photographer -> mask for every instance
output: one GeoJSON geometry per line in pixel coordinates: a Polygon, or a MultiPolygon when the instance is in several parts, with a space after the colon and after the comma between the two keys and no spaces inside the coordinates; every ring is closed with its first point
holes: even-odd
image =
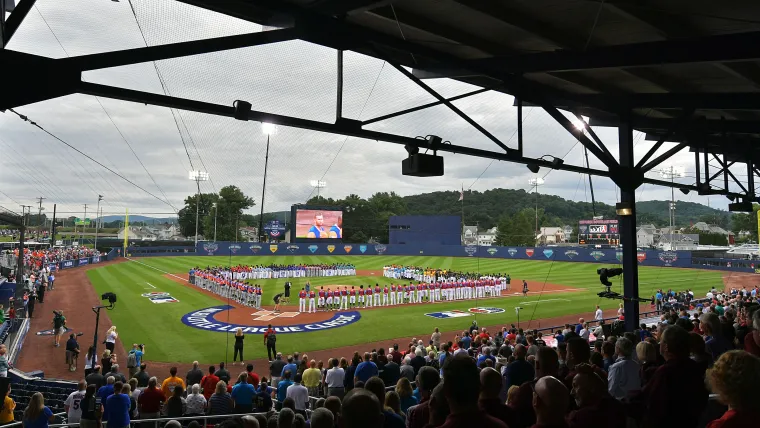
{"type": "Polygon", "coordinates": [[[65,327],[66,319],[62,311],[58,310],[59,311],[53,310],[54,317],[52,321],[54,332],[54,346],[59,348],[60,344],[60,340],[61,336],[65,331],[65,327]]]}
{"type": "Polygon", "coordinates": [[[67,341],[66,346],[66,361],[69,367],[69,371],[73,372],[76,371],[77,360],[79,355],[80,351],[79,345],[76,339],[76,335],[72,333],[67,341]]]}
{"type": "Polygon", "coordinates": [[[142,360],[145,350],[144,344],[133,344],[132,348],[129,352],[127,358],[127,366],[129,374],[129,379],[134,378],[141,364],[142,360]]]}

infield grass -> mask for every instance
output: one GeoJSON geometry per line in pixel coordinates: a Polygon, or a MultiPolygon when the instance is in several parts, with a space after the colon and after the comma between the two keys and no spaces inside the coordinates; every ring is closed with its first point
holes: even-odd
{"type": "MultiPolygon", "coordinates": [[[[119,299],[115,309],[107,313],[118,329],[126,348],[132,343],[146,343],[146,359],[154,361],[187,363],[197,360],[203,363],[215,363],[232,357],[232,334],[202,330],[183,325],[180,318],[189,312],[226,303],[225,299],[212,297],[165,277],[165,272],[185,277],[193,266],[277,264],[353,263],[358,270],[382,270],[383,265],[396,264],[420,266],[486,273],[502,273],[512,275],[512,292],[522,288],[517,280],[527,279],[530,289],[529,297],[515,296],[475,301],[399,306],[362,311],[359,322],[342,327],[323,331],[278,335],[278,351],[285,353],[330,349],[408,336],[427,338],[436,326],[443,331],[464,329],[475,319],[482,325],[507,324],[518,321],[513,307],[522,306],[520,326],[540,327],[535,320],[593,311],[597,303],[604,310],[606,317],[614,315],[620,301],[601,299],[595,294],[601,290],[596,271],[600,264],[522,260],[486,259],[447,257],[347,256],[276,256],[200,257],[183,257],[138,258],[133,261],[88,270],[87,274],[98,294],[108,291],[116,293],[119,299]],[[456,309],[465,311],[476,306],[500,307],[506,310],[502,313],[442,320],[428,317],[425,313],[456,309]],[[154,291],[166,292],[180,301],[176,303],[155,304],[140,294],[154,291]],[[563,285],[584,290],[568,292],[542,293],[544,283],[563,285]]],[[[648,267],[639,267],[640,297],[650,297],[656,288],[693,289],[698,296],[713,286],[722,287],[722,273],[717,271],[648,267]]],[[[309,278],[313,286],[385,284],[391,281],[381,276],[367,277],[327,277],[309,278]]],[[[266,358],[262,335],[249,334],[246,339],[245,356],[247,360],[266,358]]],[[[272,295],[282,292],[285,279],[256,280],[264,287],[263,305],[272,305],[272,295]]],[[[306,278],[291,279],[294,291],[300,290],[306,278]]],[[[621,282],[615,277],[613,291],[622,292],[621,282]]],[[[297,310],[297,299],[292,298],[293,310],[297,310]]],[[[288,323],[299,324],[297,316],[288,323]]]]}

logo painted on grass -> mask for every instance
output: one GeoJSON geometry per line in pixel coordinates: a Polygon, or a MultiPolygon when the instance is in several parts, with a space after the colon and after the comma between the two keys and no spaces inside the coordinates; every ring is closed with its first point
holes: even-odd
{"type": "Polygon", "coordinates": [[[350,245],[344,245],[344,251],[348,254],[350,253],[353,247],[350,245]]]}
{"type": "Polygon", "coordinates": [[[491,307],[477,307],[475,308],[470,308],[469,311],[470,313],[479,314],[492,314],[501,313],[505,312],[505,310],[501,308],[491,307]]]}
{"type": "Polygon", "coordinates": [[[211,256],[212,255],[217,251],[219,247],[217,243],[209,242],[203,244],[203,247],[206,252],[211,256]]]}
{"type": "MultiPolygon", "coordinates": [[[[203,309],[186,314],[181,319],[182,323],[188,326],[208,331],[223,332],[234,332],[237,328],[241,328],[244,333],[263,334],[267,329],[267,324],[273,321],[263,321],[261,325],[254,326],[250,325],[221,323],[212,318],[215,314],[235,308],[233,306],[223,305],[203,309]]],[[[272,324],[277,334],[294,333],[300,333],[332,329],[341,327],[355,323],[360,320],[361,316],[359,312],[355,311],[343,312],[334,315],[328,320],[315,323],[301,324],[278,325],[272,324]]]]}
{"type": "Polygon", "coordinates": [[[450,310],[452,311],[447,311],[427,313],[423,314],[426,316],[438,319],[449,319],[454,318],[467,317],[471,315],[466,312],[458,310],[450,310]]]}
{"type": "Polygon", "coordinates": [[[375,245],[375,250],[377,253],[378,254],[384,254],[387,249],[387,247],[386,246],[382,244],[377,244],[379,245],[375,245]]]}
{"type": "Polygon", "coordinates": [[[647,256],[646,252],[637,252],[637,259],[639,263],[643,263],[646,260],[647,256]]]}
{"type": "Polygon", "coordinates": [[[528,257],[532,257],[534,254],[534,250],[533,248],[529,248],[525,250],[525,252],[528,257]]]}
{"type": "Polygon", "coordinates": [[[498,249],[492,247],[487,250],[487,253],[493,256],[494,255],[498,252],[498,249]]]}
{"type": "Polygon", "coordinates": [[[288,247],[287,245],[287,250],[293,253],[299,250],[300,247],[297,245],[289,245],[288,247]]]}
{"type": "Polygon", "coordinates": [[[665,266],[670,266],[678,260],[678,256],[676,252],[668,251],[664,252],[662,252],[658,254],[658,258],[663,262],[665,266]]]}
{"type": "MultiPolygon", "coordinates": [[[[36,335],[49,336],[55,335],[54,334],[54,330],[52,329],[48,329],[50,330],[45,330],[37,332],[36,335]]],[[[73,330],[67,327],[64,327],[65,330],[64,333],[65,334],[73,330]]]]}
{"type": "Polygon", "coordinates": [[[335,250],[335,245],[328,245],[327,248],[328,252],[331,253],[335,250]]]}
{"type": "Polygon", "coordinates": [[[597,261],[604,257],[605,257],[605,253],[601,251],[592,251],[591,253],[590,251],[590,256],[597,260],[597,261]]]}
{"type": "Polygon", "coordinates": [[[172,297],[169,293],[163,292],[153,292],[141,294],[142,297],[146,297],[153,303],[159,304],[164,303],[176,303],[180,301],[172,297]]]}
{"type": "Polygon", "coordinates": [[[477,247],[473,245],[469,245],[465,247],[464,250],[469,256],[473,256],[477,251],[477,247]]]}
{"type": "Polygon", "coordinates": [[[308,246],[308,248],[311,253],[315,253],[317,251],[318,247],[317,245],[312,245],[308,246]]]}
{"type": "Polygon", "coordinates": [[[510,257],[514,257],[517,252],[517,249],[513,248],[509,248],[507,251],[510,256],[510,257]]]}
{"type": "Polygon", "coordinates": [[[359,248],[361,253],[365,253],[367,249],[367,246],[365,245],[360,245],[360,247],[359,248]]]}
{"type": "Polygon", "coordinates": [[[579,253],[577,251],[573,250],[567,250],[569,251],[565,251],[564,255],[572,260],[574,257],[578,256],[579,253]]]}
{"type": "Polygon", "coordinates": [[[544,252],[543,253],[547,259],[551,258],[553,254],[553,250],[547,249],[542,251],[544,252]]]}
{"type": "Polygon", "coordinates": [[[259,245],[252,245],[249,247],[254,254],[256,254],[263,248],[259,245]]]}
{"type": "Polygon", "coordinates": [[[236,254],[241,248],[241,246],[236,244],[233,244],[229,246],[230,251],[234,254],[236,254]]]}

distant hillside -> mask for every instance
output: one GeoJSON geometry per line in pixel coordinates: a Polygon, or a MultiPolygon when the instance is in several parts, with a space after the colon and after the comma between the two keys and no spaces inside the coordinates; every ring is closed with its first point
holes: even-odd
{"type": "MultiPolygon", "coordinates": [[[[689,226],[699,221],[703,221],[709,224],[715,224],[728,229],[731,219],[731,213],[715,209],[698,203],[681,201],[677,201],[675,216],[676,226],[683,227],[689,226]]],[[[659,226],[669,225],[668,209],[670,201],[643,201],[636,204],[638,223],[643,224],[652,223],[659,226]]]]}
{"type": "MultiPolygon", "coordinates": [[[[151,224],[155,222],[156,224],[165,223],[177,223],[177,217],[163,218],[155,218],[146,216],[138,215],[130,215],[129,218],[130,222],[144,222],[147,224],[151,224]]],[[[117,221],[124,221],[124,215],[110,215],[108,216],[104,216],[103,220],[105,223],[117,221]]]]}

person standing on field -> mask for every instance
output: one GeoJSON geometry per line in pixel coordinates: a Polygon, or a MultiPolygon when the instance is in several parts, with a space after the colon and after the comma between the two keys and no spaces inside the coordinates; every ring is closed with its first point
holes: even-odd
{"type": "Polygon", "coordinates": [[[264,334],[264,343],[267,347],[268,357],[271,362],[274,358],[277,354],[276,347],[276,332],[269,323],[268,328],[264,334]]]}

